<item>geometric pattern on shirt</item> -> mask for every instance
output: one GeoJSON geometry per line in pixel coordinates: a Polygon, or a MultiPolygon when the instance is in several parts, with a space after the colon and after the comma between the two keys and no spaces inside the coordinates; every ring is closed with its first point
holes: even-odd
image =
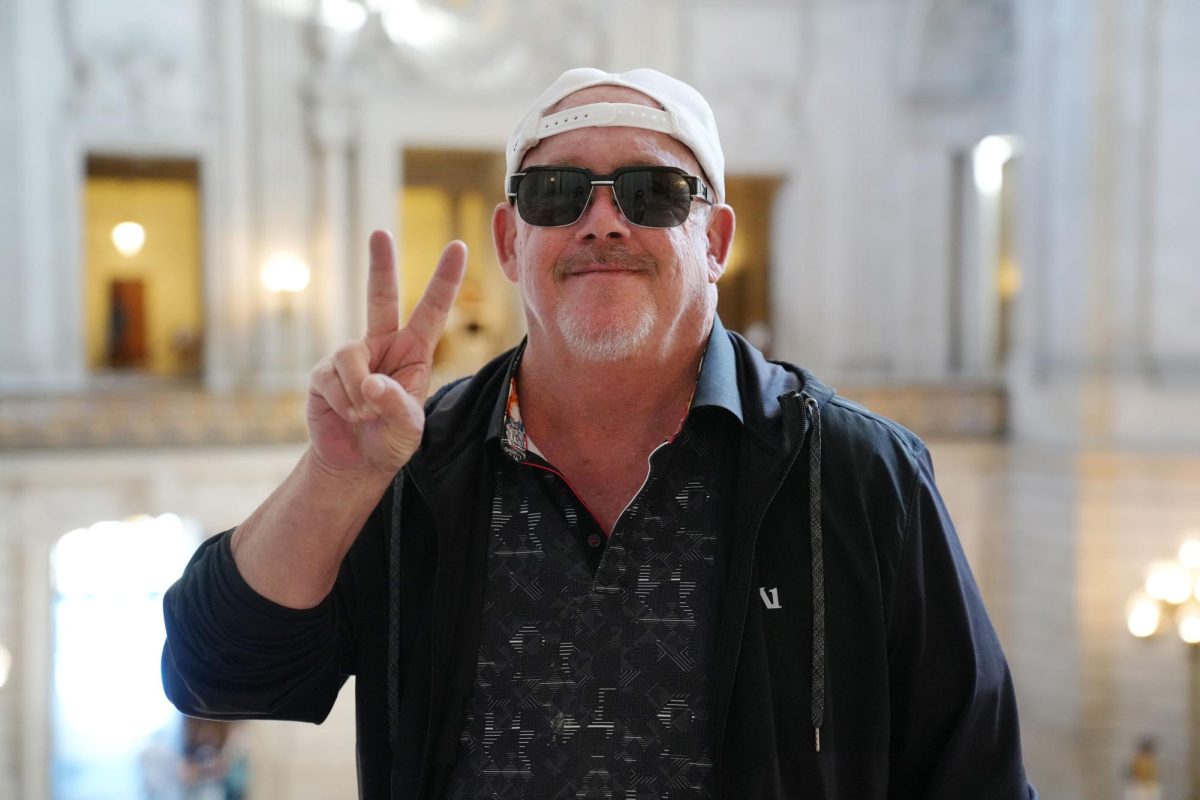
{"type": "Polygon", "coordinates": [[[447,797],[695,798],[713,795],[709,686],[719,585],[715,571],[718,489],[724,458],[709,437],[688,428],[654,455],[648,480],[609,536],[595,576],[587,567],[585,538],[576,530],[587,513],[570,491],[545,492],[546,473],[504,458],[495,475],[482,632],[476,678],[447,797]]]}

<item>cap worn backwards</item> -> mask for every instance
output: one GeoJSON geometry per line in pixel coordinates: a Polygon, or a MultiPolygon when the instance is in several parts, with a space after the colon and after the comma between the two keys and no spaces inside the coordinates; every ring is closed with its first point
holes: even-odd
{"type": "Polygon", "coordinates": [[[566,71],[538,97],[511,135],[506,150],[505,192],[512,174],[518,171],[525,154],[541,140],[559,133],[586,127],[605,126],[636,127],[665,133],[680,141],[692,151],[714,193],[716,202],[725,202],[724,158],[713,113],[707,101],[691,86],[656,70],[643,68],[620,73],[609,73],[593,68],[577,68],[566,71]],[[660,104],[663,110],[632,103],[592,103],[549,114],[549,110],[567,96],[583,89],[603,85],[621,86],[636,90],[660,104]]]}

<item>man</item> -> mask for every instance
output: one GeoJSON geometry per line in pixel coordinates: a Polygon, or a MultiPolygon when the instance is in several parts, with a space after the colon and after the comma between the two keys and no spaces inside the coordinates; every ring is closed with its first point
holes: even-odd
{"type": "Polygon", "coordinates": [[[501,266],[522,293],[528,328],[526,343],[427,400],[432,353],[465,268],[465,247],[451,243],[407,326],[400,327],[391,240],[379,232],[371,238],[368,333],[321,362],[313,372],[308,414],[311,446],[279,489],[235,531],[207,541],[166,599],[165,687],[181,711],[200,716],[323,720],[347,675],[355,675],[361,797],[1036,798],[1024,775],[1009,671],[934,483],[928,452],[913,434],[846,401],[799,368],[770,362],[716,320],[716,291],[734,232],[734,213],[724,202],[723,158],[711,109],[695,89],[649,69],[614,75],[582,68],[565,73],[536,101],[508,144],[507,200],[494,210],[494,238],[501,266]]]}

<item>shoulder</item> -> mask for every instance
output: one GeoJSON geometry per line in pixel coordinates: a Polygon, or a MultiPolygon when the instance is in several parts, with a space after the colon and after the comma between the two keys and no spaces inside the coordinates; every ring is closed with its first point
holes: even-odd
{"type": "Polygon", "coordinates": [[[431,395],[425,403],[426,420],[422,448],[433,446],[442,449],[471,437],[481,440],[485,434],[487,424],[501,397],[502,388],[510,375],[519,348],[513,348],[497,356],[473,374],[447,383],[431,395]]]}
{"type": "Polygon", "coordinates": [[[798,395],[816,403],[823,442],[823,457],[833,464],[844,464],[851,476],[862,476],[866,467],[873,463],[884,465],[895,471],[913,475],[923,470],[928,460],[928,449],[919,436],[895,421],[879,414],[839,394],[808,370],[786,361],[768,359],[738,334],[730,333],[737,356],[739,389],[747,428],[768,448],[784,448],[795,434],[784,408],[788,395],[798,395]]]}
{"type": "Polygon", "coordinates": [[[862,449],[876,457],[895,463],[896,467],[918,472],[924,470],[929,459],[928,449],[924,441],[915,433],[894,420],[876,413],[861,405],[841,395],[834,395],[827,403],[822,416],[822,424],[828,440],[847,446],[839,449],[848,449],[852,456],[862,449]]]}
{"type": "Polygon", "coordinates": [[[482,393],[486,393],[488,387],[493,385],[498,388],[502,379],[508,374],[509,368],[518,348],[511,348],[492,359],[473,374],[454,379],[441,386],[426,399],[425,406],[426,414],[454,415],[461,413],[477,400],[482,393]]]}

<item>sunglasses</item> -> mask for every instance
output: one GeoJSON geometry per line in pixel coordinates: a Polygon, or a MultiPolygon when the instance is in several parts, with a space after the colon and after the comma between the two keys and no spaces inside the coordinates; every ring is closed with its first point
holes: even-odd
{"type": "Polygon", "coordinates": [[[628,221],[640,227],[667,228],[680,225],[689,217],[692,200],[697,198],[712,204],[711,192],[701,179],[675,167],[663,166],[633,166],[620,168],[608,175],[595,175],[587,169],[572,167],[532,167],[510,177],[507,195],[527,224],[543,227],[559,227],[573,224],[581,218],[590,201],[594,186],[610,186],[617,206],[628,221]]]}

